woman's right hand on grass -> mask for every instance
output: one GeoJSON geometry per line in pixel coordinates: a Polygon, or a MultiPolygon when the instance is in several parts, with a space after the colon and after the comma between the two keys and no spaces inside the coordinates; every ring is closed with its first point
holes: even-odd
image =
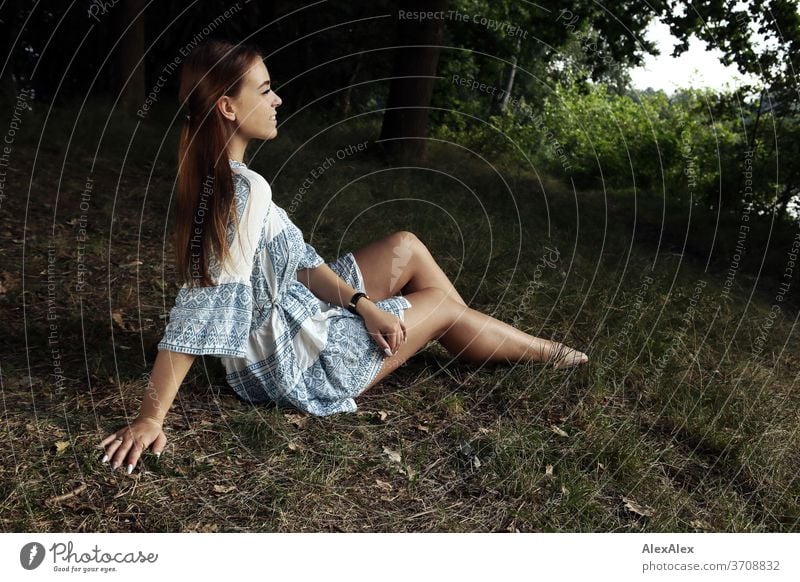
{"type": "Polygon", "coordinates": [[[138,417],[128,426],[122,427],[107,437],[101,442],[101,446],[106,450],[102,462],[111,462],[112,470],[122,465],[127,465],[127,471],[129,475],[137,463],[143,451],[149,447],[153,453],[159,456],[165,447],[167,440],[161,423],[154,419],[146,417],[138,417]]]}

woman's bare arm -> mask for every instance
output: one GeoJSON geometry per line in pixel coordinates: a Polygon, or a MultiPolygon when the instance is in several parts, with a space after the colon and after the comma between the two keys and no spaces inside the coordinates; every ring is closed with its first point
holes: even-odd
{"type": "MultiPolygon", "coordinates": [[[[396,351],[400,343],[406,341],[407,335],[405,325],[400,318],[383,310],[370,300],[363,298],[356,303],[356,311],[364,320],[365,326],[374,340],[389,357],[396,351]]],[[[328,303],[342,307],[346,307],[356,290],[345,281],[326,264],[323,263],[314,268],[303,269],[297,271],[297,279],[304,285],[318,298],[328,303]]]]}
{"type": "Polygon", "coordinates": [[[184,379],[197,356],[192,354],[179,353],[168,350],[159,350],[147,386],[139,414],[139,418],[150,418],[162,424],[184,379]]]}
{"type": "MultiPolygon", "coordinates": [[[[356,290],[348,284],[334,271],[327,264],[323,263],[314,268],[302,269],[297,271],[297,279],[317,297],[325,302],[342,307],[346,307],[350,299],[356,290]]],[[[380,309],[367,299],[361,299],[356,305],[356,311],[363,315],[367,310],[380,309]]]]}

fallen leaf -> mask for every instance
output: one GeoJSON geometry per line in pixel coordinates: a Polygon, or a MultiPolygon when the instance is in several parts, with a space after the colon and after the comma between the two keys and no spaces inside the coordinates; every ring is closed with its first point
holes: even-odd
{"type": "Polygon", "coordinates": [[[215,492],[220,493],[228,493],[233,491],[237,489],[236,485],[214,485],[213,487],[215,492]]]}
{"type": "Polygon", "coordinates": [[[190,528],[184,531],[188,532],[203,533],[207,533],[218,532],[219,528],[218,524],[214,523],[198,523],[194,528],[190,528]]]}
{"type": "Polygon", "coordinates": [[[691,526],[698,529],[708,530],[711,528],[710,527],[707,523],[702,520],[693,520],[689,522],[691,526]]]}
{"type": "Polygon", "coordinates": [[[118,309],[112,312],[112,319],[115,324],[121,329],[126,329],[125,324],[123,318],[123,311],[118,309]]]}
{"type": "Polygon", "coordinates": [[[419,424],[416,428],[421,431],[426,432],[424,433],[429,433],[429,429],[427,426],[419,424]]]}
{"type": "Polygon", "coordinates": [[[305,427],[309,420],[308,416],[297,414],[285,414],[284,416],[289,423],[292,424],[299,429],[301,429],[305,427]]]}
{"type": "Polygon", "coordinates": [[[553,465],[549,463],[546,467],[545,473],[545,477],[549,478],[553,478],[553,465]]]}
{"type": "Polygon", "coordinates": [[[400,467],[399,470],[400,473],[406,475],[409,479],[413,479],[417,474],[417,473],[414,469],[409,466],[404,466],[406,467],[400,467]]]}
{"type": "Polygon", "coordinates": [[[382,410],[378,412],[379,419],[381,422],[385,421],[388,416],[388,412],[382,410]]]}
{"type": "Polygon", "coordinates": [[[303,449],[304,447],[296,442],[294,441],[290,441],[287,446],[289,450],[294,451],[304,450],[303,449]]]}
{"type": "Polygon", "coordinates": [[[377,486],[385,491],[391,491],[393,487],[390,483],[381,480],[379,479],[374,480],[376,481],[377,486]]]}
{"type": "Polygon", "coordinates": [[[15,275],[7,271],[3,271],[1,275],[2,277],[2,284],[4,288],[5,292],[15,289],[17,287],[18,279],[15,275]]]}
{"type": "Polygon", "coordinates": [[[402,459],[401,460],[401,455],[397,452],[388,448],[389,447],[384,447],[383,452],[389,456],[390,460],[397,463],[401,463],[402,459]]]}
{"type": "Polygon", "coordinates": [[[563,483],[561,486],[561,492],[563,495],[567,495],[569,494],[569,490],[563,483]]]}
{"type": "Polygon", "coordinates": [[[555,425],[551,425],[551,427],[550,427],[552,431],[553,432],[559,436],[564,437],[569,437],[568,433],[563,430],[555,425]]]}
{"type": "Polygon", "coordinates": [[[622,501],[626,503],[625,507],[636,514],[648,517],[653,516],[654,510],[639,503],[626,497],[622,497],[622,501]]]}
{"type": "Polygon", "coordinates": [[[56,453],[59,454],[63,453],[68,447],[69,447],[70,443],[69,441],[59,441],[55,442],[56,449],[56,453]]]}

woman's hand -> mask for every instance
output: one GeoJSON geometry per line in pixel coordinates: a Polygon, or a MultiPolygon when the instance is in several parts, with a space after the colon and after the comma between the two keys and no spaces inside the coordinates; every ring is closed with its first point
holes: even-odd
{"type": "Polygon", "coordinates": [[[127,474],[131,473],[143,451],[148,447],[152,446],[151,451],[159,456],[165,447],[167,440],[162,428],[162,424],[153,418],[145,417],[137,417],[131,424],[116,431],[101,442],[101,446],[105,449],[105,455],[102,462],[111,461],[112,470],[127,462],[127,474]]]}
{"type": "Polygon", "coordinates": [[[379,346],[389,356],[395,353],[400,344],[406,341],[407,335],[405,324],[400,318],[377,307],[366,311],[363,315],[364,322],[370,335],[379,346]]]}

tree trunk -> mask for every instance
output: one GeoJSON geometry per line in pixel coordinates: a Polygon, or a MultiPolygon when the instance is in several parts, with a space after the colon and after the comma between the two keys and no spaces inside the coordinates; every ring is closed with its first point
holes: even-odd
{"type": "Polygon", "coordinates": [[[349,114],[351,103],[352,89],[363,62],[363,52],[358,55],[355,67],[347,80],[346,88],[341,97],[340,112],[342,118],[346,118],[349,114]]]}
{"type": "MultiPolygon", "coordinates": [[[[747,138],[747,150],[752,152],[751,157],[751,165],[755,163],[755,152],[757,133],[759,127],[763,102],[764,91],[761,91],[756,113],[756,118],[752,128],[752,130],[747,138]]],[[[739,172],[737,184],[737,196],[742,190],[742,184],[743,172],[739,172]]],[[[739,199],[737,205],[741,206],[743,200],[739,199]]]]}
{"type": "Polygon", "coordinates": [[[779,196],[777,201],[778,209],[778,218],[782,218],[787,210],[788,204],[795,195],[795,190],[790,184],[786,184],[783,190],[779,196]]]}
{"type": "Polygon", "coordinates": [[[116,70],[114,92],[119,97],[118,108],[134,116],[144,101],[146,91],[145,82],[144,58],[145,15],[143,11],[145,4],[145,0],[124,0],[117,8],[113,9],[114,26],[116,34],[121,40],[116,51],[115,64],[116,70]]]}
{"type": "MultiPolygon", "coordinates": [[[[398,21],[395,45],[402,48],[395,49],[393,72],[380,137],[383,149],[393,161],[404,163],[419,163],[424,161],[426,156],[426,139],[429,133],[428,121],[429,111],[444,29],[444,19],[413,20],[404,19],[398,21]]],[[[449,0],[401,0],[399,9],[406,11],[445,11],[449,0]]]]}
{"type": "Polygon", "coordinates": [[[517,67],[518,56],[521,45],[521,37],[517,36],[515,47],[515,52],[511,59],[511,63],[505,90],[500,102],[500,111],[505,111],[507,107],[514,84],[517,67]]]}
{"type": "Polygon", "coordinates": [[[17,38],[19,31],[17,27],[17,2],[14,0],[3,3],[0,7],[0,27],[2,42],[2,54],[6,55],[6,61],[0,66],[3,70],[0,79],[0,86],[10,102],[17,98],[18,90],[17,81],[15,73],[15,55],[17,51],[11,49],[16,49],[13,44],[17,38]]]}

